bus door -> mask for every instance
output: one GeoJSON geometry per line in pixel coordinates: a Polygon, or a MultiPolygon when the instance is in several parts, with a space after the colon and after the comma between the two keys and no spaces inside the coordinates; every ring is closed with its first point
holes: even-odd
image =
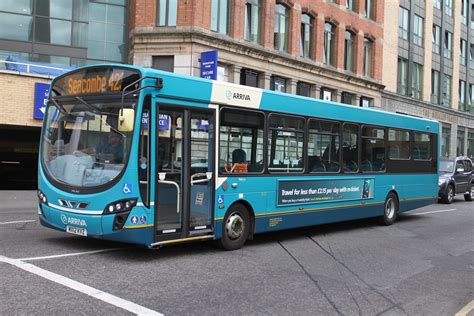
{"type": "Polygon", "coordinates": [[[156,164],[157,178],[155,206],[155,213],[156,241],[179,239],[202,235],[211,235],[213,231],[213,200],[214,176],[213,172],[214,144],[214,118],[212,112],[206,112],[178,109],[166,106],[160,104],[157,119],[157,127],[156,164]]]}

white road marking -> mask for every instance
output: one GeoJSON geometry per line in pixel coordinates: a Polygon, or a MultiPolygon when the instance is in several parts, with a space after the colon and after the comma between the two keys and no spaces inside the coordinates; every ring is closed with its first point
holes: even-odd
{"type": "Polygon", "coordinates": [[[120,249],[126,249],[124,248],[111,248],[107,249],[104,249],[89,251],[73,253],[62,254],[38,257],[20,258],[15,260],[28,261],[43,260],[48,259],[52,259],[64,257],[76,256],[90,254],[94,254],[99,253],[112,251],[120,249]]]}
{"type": "Polygon", "coordinates": [[[4,222],[0,222],[0,225],[17,224],[18,223],[27,223],[36,222],[36,220],[24,220],[20,221],[16,221],[4,222]]]}
{"type": "Polygon", "coordinates": [[[457,316],[467,316],[470,312],[474,310],[474,300],[473,300],[470,302],[465,306],[458,312],[454,315],[457,316]]]}
{"type": "Polygon", "coordinates": [[[418,213],[413,213],[409,215],[424,215],[428,214],[439,213],[450,212],[457,211],[457,209],[449,209],[447,210],[443,210],[433,211],[418,213]]]}
{"type": "Polygon", "coordinates": [[[38,267],[29,263],[27,263],[17,259],[13,259],[2,256],[0,256],[0,262],[4,262],[12,265],[46,279],[69,288],[110,304],[128,311],[137,315],[164,315],[162,314],[147,308],[102,291],[63,276],[38,267]]]}

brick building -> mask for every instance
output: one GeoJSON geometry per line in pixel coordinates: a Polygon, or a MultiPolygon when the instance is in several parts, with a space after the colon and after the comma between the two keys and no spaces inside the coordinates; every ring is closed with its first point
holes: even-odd
{"type": "Polygon", "coordinates": [[[129,28],[130,44],[129,63],[191,75],[199,76],[200,53],[217,49],[219,57],[218,80],[242,84],[363,106],[381,106],[382,68],[384,1],[378,0],[326,0],[274,1],[252,0],[190,0],[186,1],[168,0],[130,0],[129,28]]]}

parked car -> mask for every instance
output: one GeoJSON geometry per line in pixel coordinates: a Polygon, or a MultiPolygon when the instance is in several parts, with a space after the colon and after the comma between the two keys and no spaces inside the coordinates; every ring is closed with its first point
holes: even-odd
{"type": "Polygon", "coordinates": [[[441,159],[439,169],[439,198],[442,203],[451,204],[456,194],[463,194],[466,201],[472,201],[474,197],[474,182],[472,161],[466,157],[459,157],[451,159],[441,159]]]}

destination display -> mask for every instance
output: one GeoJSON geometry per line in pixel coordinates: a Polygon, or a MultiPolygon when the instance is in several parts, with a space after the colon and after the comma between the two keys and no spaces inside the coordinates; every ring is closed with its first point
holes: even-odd
{"type": "Polygon", "coordinates": [[[101,67],[96,68],[83,69],[60,78],[54,83],[53,90],[55,94],[60,96],[92,94],[113,93],[121,93],[124,88],[140,78],[140,74],[138,72],[123,68],[101,67]]]}
{"type": "Polygon", "coordinates": [[[374,178],[359,178],[357,179],[334,179],[312,180],[278,180],[277,205],[280,206],[337,201],[361,200],[374,198],[374,178]]]}

